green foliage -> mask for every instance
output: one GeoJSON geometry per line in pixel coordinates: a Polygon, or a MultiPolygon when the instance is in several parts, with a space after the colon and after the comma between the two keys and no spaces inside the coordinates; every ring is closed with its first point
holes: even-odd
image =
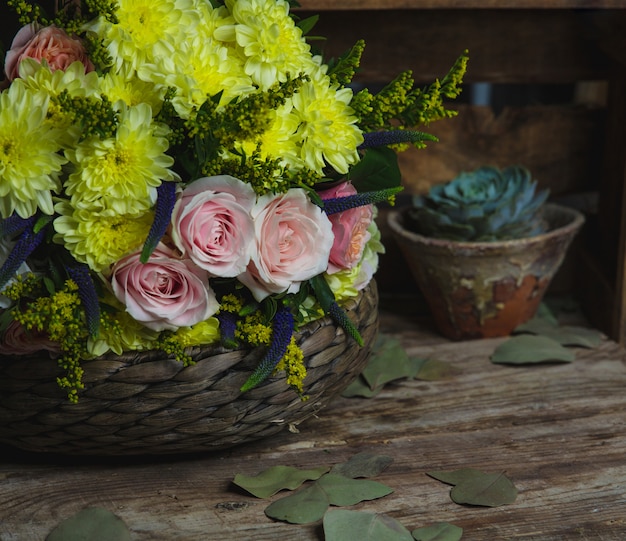
{"type": "Polygon", "coordinates": [[[441,522],[416,529],[411,532],[413,537],[417,541],[459,541],[462,537],[463,529],[455,525],[445,522],[441,522]]]}
{"type": "Polygon", "coordinates": [[[332,81],[340,85],[345,86],[351,82],[360,64],[361,59],[365,46],[365,40],[358,40],[353,47],[337,60],[332,60],[328,62],[329,69],[328,74],[331,78],[332,81]]]}
{"type": "Polygon", "coordinates": [[[348,539],[353,539],[361,541],[413,541],[411,534],[401,523],[389,515],[341,509],[327,511],[323,522],[325,541],[344,541],[348,539]]]}
{"type": "Polygon", "coordinates": [[[46,538],[47,541],[79,541],[88,539],[91,541],[109,541],[114,539],[117,541],[130,541],[132,538],[130,531],[124,522],[120,518],[104,508],[93,507],[83,509],[76,514],[60,523],[46,538]]]}
{"type": "Polygon", "coordinates": [[[273,466],[255,476],[249,476],[241,474],[236,475],[233,482],[250,493],[258,498],[267,498],[284,489],[293,490],[297,488],[306,481],[319,479],[323,475],[328,472],[329,468],[325,466],[305,470],[301,470],[291,466],[273,466]]]}
{"type": "Polygon", "coordinates": [[[296,524],[304,524],[314,522],[322,518],[330,506],[351,506],[363,501],[380,498],[392,493],[392,489],[383,484],[366,479],[352,479],[339,475],[329,473],[321,477],[317,481],[293,494],[285,497],[272,503],[266,508],[265,513],[268,517],[296,524]]]}
{"type": "Polygon", "coordinates": [[[455,503],[491,507],[495,507],[513,503],[517,496],[517,490],[511,480],[502,473],[487,473],[471,468],[463,468],[458,470],[448,471],[438,471],[428,472],[427,475],[442,482],[453,485],[450,496],[455,503]]]}
{"type": "Polygon", "coordinates": [[[364,132],[393,129],[399,126],[406,128],[414,128],[420,125],[426,125],[436,120],[453,117],[458,113],[445,107],[444,100],[457,98],[462,89],[462,80],[467,68],[469,57],[466,49],[457,59],[447,74],[441,81],[437,80],[428,87],[421,89],[416,87],[411,71],[405,71],[384,87],[381,91],[374,95],[365,89],[356,94],[352,104],[359,119],[359,124],[364,132]]]}
{"type": "Polygon", "coordinates": [[[490,358],[492,363],[517,365],[524,364],[533,364],[549,362],[571,362],[576,358],[573,352],[547,336],[524,334],[510,338],[497,347],[490,358]]]}
{"type": "Polygon", "coordinates": [[[358,378],[351,383],[341,395],[345,397],[356,397],[371,398],[375,396],[390,382],[411,378],[430,381],[449,377],[457,373],[457,369],[448,363],[432,359],[409,357],[399,341],[394,338],[380,333],[367,365],[358,378]]]}
{"type": "Polygon", "coordinates": [[[470,242],[503,240],[530,237],[544,232],[547,226],[543,220],[541,213],[542,207],[549,194],[548,190],[536,191],[537,181],[533,180],[530,171],[520,166],[511,166],[501,170],[495,167],[482,167],[474,171],[462,173],[449,182],[432,186],[427,195],[419,195],[414,198],[414,204],[408,216],[407,227],[419,234],[431,237],[470,242]]]}

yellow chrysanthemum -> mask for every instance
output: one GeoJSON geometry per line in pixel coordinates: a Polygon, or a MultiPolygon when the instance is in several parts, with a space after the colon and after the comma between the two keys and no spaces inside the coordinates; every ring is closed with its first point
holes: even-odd
{"type": "Polygon", "coordinates": [[[363,141],[363,134],[356,124],[357,120],[351,107],[352,91],[348,88],[341,88],[330,83],[330,78],[320,69],[309,74],[312,80],[304,83],[299,92],[294,95],[291,100],[292,107],[291,112],[298,120],[297,140],[301,140],[300,158],[308,168],[321,173],[326,164],[331,165],[338,173],[347,174],[350,165],[357,163],[359,159],[357,148],[363,141]]]}
{"type": "Polygon", "coordinates": [[[294,168],[301,168],[303,164],[299,156],[300,149],[297,138],[294,136],[298,128],[298,119],[296,115],[289,114],[289,110],[284,107],[270,113],[273,117],[270,127],[256,140],[240,142],[236,147],[247,155],[252,155],[255,150],[259,148],[261,158],[277,159],[284,165],[288,165],[294,168]]]}
{"type": "Polygon", "coordinates": [[[138,74],[143,79],[151,82],[159,88],[175,88],[176,92],[172,102],[178,114],[184,118],[190,118],[193,108],[198,108],[206,101],[207,97],[221,93],[220,104],[225,104],[236,98],[255,91],[251,79],[244,73],[242,65],[232,54],[230,49],[217,43],[213,39],[196,36],[187,43],[180,46],[173,55],[160,58],[153,64],[147,64],[139,68],[138,74]]]}
{"type": "Polygon", "coordinates": [[[5,218],[15,212],[24,218],[34,215],[38,209],[49,215],[53,214],[52,193],[60,191],[59,175],[62,165],[68,161],[59,153],[59,143],[60,133],[46,119],[49,100],[44,93],[28,89],[20,80],[15,80],[8,89],[0,93],[0,217],[5,218]]]}
{"type": "Polygon", "coordinates": [[[288,73],[294,76],[305,70],[312,63],[309,46],[302,35],[301,29],[296,26],[294,21],[289,15],[289,3],[283,0],[230,0],[225,3],[231,12],[236,23],[233,28],[226,25],[216,29],[214,34],[217,39],[226,41],[234,39],[245,55],[245,71],[261,89],[267,89],[278,81],[284,82],[288,73]]]}
{"type": "Polygon", "coordinates": [[[125,311],[125,307],[110,293],[104,295],[103,302],[116,308],[115,316],[108,316],[109,320],[102,321],[97,338],[89,337],[87,344],[87,349],[90,356],[95,357],[111,352],[119,355],[126,351],[150,350],[153,343],[158,337],[158,332],[149,329],[134,319],[125,311]]]}
{"type": "Polygon", "coordinates": [[[220,340],[219,322],[215,316],[189,327],[182,327],[177,330],[175,334],[176,338],[184,348],[195,346],[209,345],[215,343],[220,340]]]}
{"type": "Polygon", "coordinates": [[[110,265],[124,256],[140,248],[144,243],[154,219],[153,212],[149,211],[143,214],[118,214],[110,210],[97,213],[87,209],[76,209],[67,201],[63,201],[55,205],[55,209],[60,215],[53,222],[56,233],[54,241],[65,246],[75,259],[80,262],[85,263],[93,270],[97,272],[105,271],[110,265]]]}
{"type": "Polygon", "coordinates": [[[192,32],[199,21],[196,2],[189,0],[117,0],[116,16],[119,22],[113,24],[102,16],[87,28],[96,32],[106,45],[114,64],[115,71],[120,70],[124,65],[134,71],[144,63],[152,63],[156,57],[173,55],[179,42],[183,41],[186,32],[192,32]]]}
{"type": "MultiPolygon", "coordinates": [[[[74,62],[65,70],[59,70],[51,71],[44,59],[42,63],[26,58],[20,64],[20,81],[28,88],[34,91],[43,91],[50,97],[55,98],[65,92],[72,98],[80,98],[97,97],[99,93],[99,80],[96,72],[84,73],[84,65],[79,62],[74,62]]],[[[47,116],[47,122],[59,130],[59,144],[65,148],[72,146],[76,143],[81,134],[80,125],[74,122],[74,118],[70,111],[64,111],[53,98],[48,105],[47,116]]]]}
{"type": "Polygon", "coordinates": [[[72,197],[72,204],[77,208],[86,208],[96,211],[111,210],[120,215],[136,214],[145,211],[153,205],[156,195],[155,190],[163,180],[175,180],[179,178],[169,169],[175,161],[165,153],[169,145],[165,138],[156,136],[157,126],[153,125],[151,110],[147,103],[132,107],[123,107],[120,113],[120,120],[115,137],[103,140],[95,136],[78,144],[76,148],[65,153],[76,169],[69,177],[66,183],[66,193],[72,197]]]}
{"type": "Polygon", "coordinates": [[[133,74],[128,73],[128,69],[124,69],[119,73],[108,73],[102,77],[100,84],[102,94],[108,98],[110,102],[114,104],[119,101],[124,103],[129,106],[134,106],[143,103],[147,103],[151,108],[153,116],[157,114],[161,108],[166,89],[164,88],[157,88],[152,84],[142,80],[133,74]]]}

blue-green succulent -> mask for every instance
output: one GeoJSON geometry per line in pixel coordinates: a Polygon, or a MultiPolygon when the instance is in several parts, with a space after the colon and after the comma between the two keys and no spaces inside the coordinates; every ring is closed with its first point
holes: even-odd
{"type": "Polygon", "coordinates": [[[423,236],[473,242],[505,240],[529,237],[545,232],[547,226],[541,216],[541,209],[549,194],[548,190],[537,191],[537,181],[533,179],[529,170],[521,166],[514,165],[501,170],[495,167],[485,166],[471,172],[463,172],[449,182],[432,186],[426,195],[416,195],[413,200],[413,205],[408,214],[408,228],[423,236]]]}

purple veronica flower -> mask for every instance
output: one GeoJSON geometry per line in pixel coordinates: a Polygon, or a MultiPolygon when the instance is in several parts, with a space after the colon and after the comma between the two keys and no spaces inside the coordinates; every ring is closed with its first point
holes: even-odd
{"type": "Polygon", "coordinates": [[[248,379],[241,388],[241,392],[245,392],[255,387],[269,377],[285,353],[293,335],[294,327],[294,317],[289,307],[281,304],[276,313],[273,322],[273,327],[272,340],[269,348],[262,360],[248,379]]]}

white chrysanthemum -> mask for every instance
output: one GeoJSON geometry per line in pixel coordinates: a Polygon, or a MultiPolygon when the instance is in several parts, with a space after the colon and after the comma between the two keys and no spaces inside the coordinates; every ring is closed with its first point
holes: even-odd
{"type": "MultiPolygon", "coordinates": [[[[39,63],[31,59],[25,59],[20,64],[20,80],[28,89],[44,91],[49,97],[56,98],[65,91],[71,98],[86,98],[99,96],[99,81],[98,76],[94,71],[85,75],[83,63],[73,62],[65,71],[58,69],[52,72],[46,62],[39,63]]],[[[64,148],[74,146],[80,137],[81,133],[80,125],[75,123],[75,119],[71,111],[63,110],[53,99],[49,102],[46,120],[59,130],[59,144],[64,148]]]]}
{"type": "Polygon", "coordinates": [[[225,104],[236,98],[252,92],[256,90],[250,78],[244,73],[241,61],[234,57],[230,49],[209,38],[194,37],[187,43],[182,43],[172,56],[159,58],[154,64],[147,64],[139,68],[138,73],[139,77],[154,84],[159,89],[175,88],[177,92],[171,101],[181,118],[190,118],[193,107],[198,108],[206,101],[207,96],[214,96],[221,93],[220,104],[225,104]]]}
{"type": "Polygon", "coordinates": [[[330,82],[330,78],[324,74],[322,70],[310,73],[311,80],[303,84],[299,91],[291,99],[290,114],[295,115],[299,127],[295,137],[301,143],[300,158],[307,167],[320,173],[327,164],[331,166],[339,173],[346,174],[350,165],[357,163],[359,159],[357,148],[363,141],[363,135],[357,124],[353,109],[349,105],[352,98],[352,91],[348,88],[342,88],[330,82]]]}
{"type": "Polygon", "coordinates": [[[299,156],[300,151],[299,142],[295,136],[298,126],[298,116],[289,114],[289,107],[283,107],[272,113],[273,119],[268,129],[257,139],[236,143],[236,148],[242,151],[247,155],[251,155],[258,147],[261,159],[277,159],[283,165],[287,165],[293,168],[302,168],[302,161],[299,156]]]}
{"type": "Polygon", "coordinates": [[[152,206],[156,197],[156,189],[162,181],[178,180],[177,175],[169,169],[175,161],[166,153],[169,143],[165,138],[156,136],[150,108],[146,103],[131,107],[122,107],[119,124],[115,136],[107,139],[94,137],[82,142],[75,149],[66,151],[67,158],[75,165],[75,169],[66,182],[66,193],[72,197],[72,204],[77,208],[90,209],[96,211],[109,209],[121,215],[143,212],[152,206]]]}
{"type": "Polygon", "coordinates": [[[55,210],[59,215],[53,222],[56,233],[54,241],[65,246],[76,260],[86,264],[93,270],[97,272],[106,271],[111,265],[124,256],[140,248],[144,243],[154,219],[154,214],[150,211],[140,214],[118,214],[111,210],[97,212],[87,209],[74,208],[69,201],[62,200],[55,205],[55,210]]]}
{"type": "Polygon", "coordinates": [[[166,88],[157,88],[152,83],[142,80],[134,74],[129,73],[128,69],[124,68],[118,73],[109,73],[103,76],[100,83],[102,94],[108,98],[110,102],[114,104],[119,101],[127,105],[132,106],[142,103],[146,103],[151,107],[153,116],[159,112],[162,105],[165,94],[166,88]]]}
{"type": "Polygon", "coordinates": [[[60,190],[59,174],[62,166],[67,161],[59,152],[59,142],[60,134],[46,118],[49,100],[43,92],[29,90],[20,79],[13,81],[10,87],[0,94],[0,217],[6,218],[15,212],[24,219],[33,215],[39,210],[48,215],[53,215],[52,193],[60,190]]]}
{"type": "Polygon", "coordinates": [[[192,0],[117,0],[116,16],[119,22],[113,23],[100,16],[87,28],[97,33],[103,40],[112,59],[116,71],[121,70],[123,65],[133,70],[145,63],[152,63],[156,58],[174,54],[177,45],[193,32],[200,20],[196,2],[192,0]]]}
{"type": "Polygon", "coordinates": [[[245,56],[245,71],[260,88],[267,89],[277,82],[284,82],[288,73],[295,76],[304,71],[312,63],[310,49],[302,35],[301,29],[296,26],[294,21],[289,15],[289,4],[283,0],[229,0],[226,4],[236,22],[234,26],[224,25],[214,31],[215,38],[225,41],[235,40],[245,56]]]}

